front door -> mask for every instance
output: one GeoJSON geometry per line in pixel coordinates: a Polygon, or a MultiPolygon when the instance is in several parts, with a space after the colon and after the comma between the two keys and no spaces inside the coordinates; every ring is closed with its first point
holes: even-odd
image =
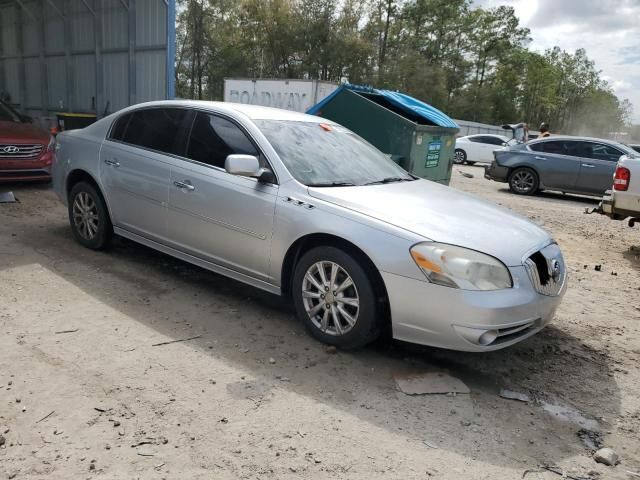
{"type": "Polygon", "coordinates": [[[139,235],[162,242],[166,240],[166,230],[168,195],[171,165],[167,153],[173,153],[183,139],[181,127],[188,114],[188,110],[173,108],[154,108],[141,110],[126,114],[117,120],[107,139],[103,144],[100,154],[101,179],[114,225],[139,235]]]}
{"type": "Polygon", "coordinates": [[[224,170],[224,161],[229,154],[247,154],[261,156],[257,148],[238,125],[228,119],[208,113],[198,112],[192,128],[185,159],[174,159],[170,177],[168,224],[169,235],[175,247],[203,259],[244,274],[263,280],[269,280],[269,259],[276,200],[278,189],[277,185],[260,183],[255,179],[231,175],[224,170]]]}
{"type": "Polygon", "coordinates": [[[578,142],[583,144],[580,173],[577,185],[577,190],[581,192],[590,193],[601,195],[607,190],[611,189],[613,184],[613,177],[616,168],[617,162],[624,153],[609,145],[592,142],[578,142]]]}

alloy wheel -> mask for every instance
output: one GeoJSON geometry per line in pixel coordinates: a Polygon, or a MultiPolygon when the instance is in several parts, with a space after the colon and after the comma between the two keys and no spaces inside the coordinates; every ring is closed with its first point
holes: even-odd
{"type": "Polygon", "coordinates": [[[532,173],[528,171],[519,171],[514,174],[511,183],[515,190],[521,193],[526,193],[530,192],[533,188],[535,184],[535,179],[532,173]]]}
{"type": "Polygon", "coordinates": [[[327,261],[320,261],[311,265],[305,274],[302,284],[302,299],[305,310],[315,327],[325,334],[337,336],[343,335],[352,330],[357,321],[360,308],[360,301],[355,283],[347,271],[335,262],[327,261]]]}
{"type": "Polygon", "coordinates": [[[462,151],[458,150],[454,152],[454,161],[456,164],[460,164],[464,163],[465,159],[465,155],[462,151]]]}
{"type": "Polygon", "coordinates": [[[99,219],[98,210],[95,202],[89,193],[81,191],[75,196],[72,208],[74,225],[78,233],[86,240],[92,240],[96,235],[98,231],[99,219]]]}

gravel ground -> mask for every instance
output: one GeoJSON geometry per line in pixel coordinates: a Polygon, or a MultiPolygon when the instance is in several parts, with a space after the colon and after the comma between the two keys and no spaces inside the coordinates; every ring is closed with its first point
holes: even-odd
{"type": "Polygon", "coordinates": [[[47,186],[11,186],[21,203],[0,205],[0,478],[243,478],[552,479],[561,477],[540,467],[545,465],[578,478],[630,479],[640,468],[640,229],[582,212],[598,203],[591,199],[546,193],[529,199],[512,195],[500,184],[483,180],[481,167],[455,167],[452,185],[516,210],[549,229],[563,248],[570,270],[570,287],[553,323],[540,334],[509,349],[486,354],[456,353],[384,340],[362,351],[333,353],[307,336],[289,308],[276,298],[127,241],[118,240],[109,252],[93,252],[78,246],[70,234],[65,211],[47,186]],[[471,394],[407,396],[396,389],[393,374],[444,371],[465,382],[471,394]],[[591,457],[594,445],[612,447],[622,461],[616,468],[595,463],[591,457]],[[527,403],[500,398],[501,387],[530,395],[527,403]],[[192,337],[196,339],[158,346],[153,345],[192,337]]]}

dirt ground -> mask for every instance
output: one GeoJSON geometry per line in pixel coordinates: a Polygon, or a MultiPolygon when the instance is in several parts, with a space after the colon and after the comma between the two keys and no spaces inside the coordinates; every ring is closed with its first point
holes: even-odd
{"type": "Polygon", "coordinates": [[[426,479],[553,479],[562,477],[541,467],[548,466],[576,478],[633,479],[640,465],[640,229],[582,212],[597,201],[551,193],[525,199],[508,193],[503,185],[483,180],[481,167],[455,167],[452,185],[512,208],[546,227],[562,245],[570,270],[570,287],[553,323],[540,334],[506,350],[485,354],[458,353],[382,340],[364,351],[331,353],[306,334],[289,307],[269,295],[122,239],[108,252],[93,252],[79,246],[71,237],[65,210],[47,186],[11,186],[21,203],[0,205],[0,436],[0,478],[218,479],[237,478],[426,479]],[[396,389],[394,373],[445,371],[467,383],[471,394],[407,396],[396,389]],[[593,462],[590,450],[596,443],[614,448],[622,462],[614,468],[593,462]],[[530,395],[529,403],[505,399],[497,395],[503,386],[530,395]],[[198,336],[193,340],[157,346],[153,344],[198,336]]]}

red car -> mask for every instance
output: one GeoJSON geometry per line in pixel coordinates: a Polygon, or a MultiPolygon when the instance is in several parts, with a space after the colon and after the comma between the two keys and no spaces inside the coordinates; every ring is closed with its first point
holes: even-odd
{"type": "Polygon", "coordinates": [[[0,182],[15,181],[47,181],[51,179],[50,172],[54,156],[53,151],[54,142],[50,134],[32,124],[29,118],[21,115],[4,102],[0,101],[0,182]]]}

